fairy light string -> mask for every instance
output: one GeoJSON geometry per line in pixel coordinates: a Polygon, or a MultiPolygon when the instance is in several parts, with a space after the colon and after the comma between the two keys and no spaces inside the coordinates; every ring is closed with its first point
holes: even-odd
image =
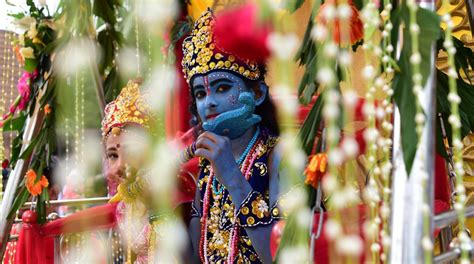
{"type": "MultiPolygon", "coordinates": [[[[463,147],[461,135],[461,124],[459,112],[459,104],[461,100],[457,92],[457,85],[456,80],[458,77],[455,65],[455,60],[454,55],[456,52],[453,42],[452,32],[454,25],[453,19],[450,13],[446,13],[442,18],[442,21],[446,24],[445,35],[445,40],[443,44],[447,53],[448,63],[448,80],[449,89],[448,100],[450,103],[451,113],[448,119],[452,129],[453,154],[454,164],[454,168],[456,175],[456,198],[454,208],[456,210],[458,218],[458,237],[460,241],[461,257],[461,263],[470,263],[469,255],[470,247],[470,239],[464,230],[465,230],[466,220],[465,212],[466,192],[463,180],[464,174],[462,152],[463,147]]],[[[449,5],[449,1],[443,0],[443,5],[447,6],[449,5]]]]}
{"type": "MultiPolygon", "coordinates": [[[[2,58],[3,65],[2,66],[2,75],[0,91],[0,109],[2,114],[6,112],[7,107],[6,106],[6,101],[5,82],[5,72],[6,72],[5,68],[6,62],[5,64],[6,58],[6,45],[7,47],[6,33],[7,32],[3,31],[4,38],[2,58]]],[[[4,144],[3,131],[1,131],[0,134],[0,160],[3,161],[6,157],[5,148],[4,144]]],[[[3,188],[0,191],[1,192],[3,188]]]]}
{"type": "Polygon", "coordinates": [[[85,86],[84,73],[85,72],[81,71],[80,76],[80,123],[81,121],[80,128],[81,132],[80,133],[81,137],[80,156],[80,163],[84,165],[84,158],[85,158],[84,154],[85,134],[85,86]]]}
{"type": "MultiPolygon", "coordinates": [[[[5,72],[3,85],[1,86],[5,87],[4,94],[4,103],[6,107],[6,111],[9,111],[8,106],[11,102],[11,97],[10,99],[8,88],[7,90],[8,81],[10,78],[11,71],[10,62],[11,57],[9,56],[9,52],[8,48],[10,40],[10,34],[9,32],[5,32],[5,59],[6,57],[4,64],[6,67],[5,72]]],[[[10,154],[11,152],[11,148],[10,148],[8,149],[10,154]]],[[[7,133],[4,133],[4,135],[7,135],[8,131],[7,133]]],[[[8,145],[10,147],[10,144],[9,142],[8,145]]],[[[12,139],[8,140],[11,141],[11,140],[12,139]]]]}
{"type": "MultiPolygon", "coordinates": [[[[10,79],[10,105],[12,105],[14,101],[14,96],[15,84],[17,83],[15,80],[16,75],[16,71],[15,56],[13,50],[11,49],[9,54],[11,66],[10,71],[11,72],[10,79]]],[[[10,153],[11,153],[13,146],[13,135],[14,137],[13,128],[13,124],[14,123],[10,122],[10,130],[9,147],[10,153]]],[[[9,47],[12,48],[13,35],[9,35],[9,41],[8,43],[9,47]]]]}
{"type": "Polygon", "coordinates": [[[140,43],[139,34],[139,22],[138,17],[137,10],[135,10],[134,20],[135,28],[135,33],[136,49],[136,53],[137,71],[137,76],[141,76],[140,56],[140,48],[139,41],[140,43]]]}
{"type": "Polygon", "coordinates": [[[74,105],[75,107],[74,114],[75,120],[74,125],[75,123],[74,140],[74,169],[77,169],[79,160],[79,148],[80,144],[79,140],[80,136],[80,130],[79,126],[80,120],[79,106],[80,102],[79,89],[79,78],[78,73],[75,74],[74,87],[74,93],[75,101],[74,105]]]}

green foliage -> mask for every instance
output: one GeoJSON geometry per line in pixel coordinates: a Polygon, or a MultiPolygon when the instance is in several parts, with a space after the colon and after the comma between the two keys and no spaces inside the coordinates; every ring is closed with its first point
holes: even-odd
{"type": "Polygon", "coordinates": [[[3,127],[3,132],[12,131],[18,131],[22,129],[24,125],[26,118],[26,114],[25,116],[22,112],[18,117],[8,119],[4,124],[3,127]]]}
{"type": "Polygon", "coordinates": [[[322,116],[321,116],[323,105],[323,96],[321,93],[318,97],[311,109],[308,115],[299,132],[299,137],[301,141],[302,146],[306,154],[310,154],[314,146],[314,140],[319,129],[320,129],[320,125],[322,121],[322,116]]]}
{"type": "Polygon", "coordinates": [[[299,9],[305,1],[306,0],[294,0],[292,1],[287,1],[286,4],[286,9],[290,11],[292,13],[299,9]]]}
{"type": "Polygon", "coordinates": [[[317,90],[316,75],[316,70],[317,54],[316,45],[311,38],[311,31],[313,27],[314,14],[312,14],[309,19],[305,33],[303,39],[302,44],[297,53],[295,57],[300,66],[304,66],[305,68],[302,79],[300,82],[298,89],[298,96],[301,102],[307,104],[310,102],[312,97],[317,90]]]}
{"type": "MultiPolygon", "coordinates": [[[[404,4],[393,13],[392,22],[395,29],[404,24],[403,37],[403,45],[400,57],[397,63],[401,70],[395,74],[393,81],[394,95],[393,97],[400,110],[401,122],[401,134],[402,148],[407,174],[410,174],[418,144],[418,138],[415,132],[416,125],[415,121],[416,109],[416,102],[417,98],[414,96],[412,91],[413,83],[412,79],[413,71],[410,61],[410,57],[412,53],[411,36],[409,31],[410,25],[408,8],[404,4]]],[[[422,84],[424,86],[432,68],[432,48],[440,34],[439,26],[440,20],[437,14],[423,8],[419,8],[417,14],[417,22],[420,26],[419,50],[421,57],[420,71],[423,78],[422,84]]],[[[392,44],[395,48],[399,38],[397,30],[392,30],[392,44]]]]}
{"type": "MultiPolygon", "coordinates": [[[[474,85],[471,85],[459,79],[457,81],[457,86],[458,94],[461,99],[459,106],[459,112],[461,120],[461,136],[462,138],[474,130],[474,85]]],[[[448,76],[439,70],[437,70],[437,84],[436,88],[437,96],[437,112],[442,113],[444,118],[444,122],[447,132],[448,138],[451,139],[451,127],[447,120],[451,112],[450,107],[450,103],[447,98],[449,93],[448,76]]],[[[441,154],[445,154],[442,151],[441,154]]]]}
{"type": "MultiPolygon", "coordinates": [[[[469,72],[469,67],[474,70],[474,53],[471,48],[466,47],[462,41],[452,36],[453,44],[454,48],[456,49],[456,53],[454,55],[455,65],[458,74],[458,78],[461,79],[461,69],[465,73],[469,72]]],[[[437,50],[442,50],[446,51],[442,43],[445,41],[445,35],[442,31],[441,38],[437,42],[437,50]]],[[[473,80],[469,79],[470,84],[473,84],[473,80]]]]}
{"type": "Polygon", "coordinates": [[[15,216],[16,213],[18,209],[19,208],[28,200],[29,196],[29,194],[25,186],[24,185],[24,181],[22,181],[20,185],[20,187],[18,191],[17,189],[17,194],[13,203],[12,208],[9,213],[7,217],[7,219],[10,219],[15,216]]]}
{"type": "Polygon", "coordinates": [[[36,69],[38,61],[34,59],[25,59],[25,63],[24,68],[25,70],[31,73],[36,69]]]}

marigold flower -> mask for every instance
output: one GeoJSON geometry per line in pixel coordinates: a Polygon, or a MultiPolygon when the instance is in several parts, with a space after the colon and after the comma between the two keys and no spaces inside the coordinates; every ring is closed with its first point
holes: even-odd
{"type": "Polygon", "coordinates": [[[14,52],[17,60],[22,66],[24,62],[24,60],[23,56],[20,52],[20,47],[17,45],[15,45],[13,49],[14,52]]]}
{"type": "Polygon", "coordinates": [[[27,36],[31,39],[33,39],[37,36],[38,32],[36,28],[36,21],[35,21],[30,24],[30,28],[27,32],[27,36]]]}
{"type": "Polygon", "coordinates": [[[310,185],[315,188],[317,188],[319,184],[319,183],[326,171],[327,165],[327,154],[325,153],[319,153],[315,155],[311,155],[309,158],[309,162],[304,172],[304,173],[306,177],[305,183],[310,185]]]}
{"type": "Polygon", "coordinates": [[[363,39],[363,25],[358,11],[352,0],[348,0],[347,3],[339,0],[327,0],[321,5],[316,18],[316,24],[322,25],[328,27],[332,27],[333,37],[333,41],[338,44],[343,46],[356,44],[359,41],[363,39]],[[346,21],[335,18],[331,21],[329,26],[325,16],[325,10],[330,6],[337,7],[342,4],[349,5],[350,12],[345,12],[348,16],[346,21]],[[347,22],[347,30],[350,32],[341,32],[342,24],[347,22]],[[345,37],[347,33],[349,33],[349,37],[345,37]]]}
{"type": "Polygon", "coordinates": [[[37,181],[37,175],[35,171],[31,169],[29,170],[28,170],[25,176],[26,177],[25,184],[26,187],[29,193],[34,196],[40,195],[44,187],[48,187],[49,183],[47,179],[43,174],[40,179],[40,180],[37,181]]]}
{"type": "Polygon", "coordinates": [[[52,107],[48,104],[47,103],[44,107],[44,111],[45,115],[47,115],[51,113],[52,109],[52,107]]]}

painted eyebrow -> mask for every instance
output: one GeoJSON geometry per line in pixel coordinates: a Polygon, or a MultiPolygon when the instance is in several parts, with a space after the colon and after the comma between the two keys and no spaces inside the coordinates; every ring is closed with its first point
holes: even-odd
{"type": "Polygon", "coordinates": [[[115,151],[119,150],[115,147],[111,147],[107,149],[107,152],[111,151],[115,151]]]}
{"type": "Polygon", "coordinates": [[[204,89],[206,88],[202,85],[201,84],[197,85],[193,87],[193,91],[197,89],[204,89]]]}
{"type": "Polygon", "coordinates": [[[234,82],[226,78],[219,78],[210,82],[210,85],[213,86],[221,82],[226,82],[224,83],[232,84],[233,86],[234,82]]]}

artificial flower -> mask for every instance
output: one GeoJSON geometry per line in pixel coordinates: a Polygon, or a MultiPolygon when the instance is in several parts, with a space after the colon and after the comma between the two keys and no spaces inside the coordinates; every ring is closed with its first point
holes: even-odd
{"type": "Polygon", "coordinates": [[[56,31],[57,28],[55,22],[51,19],[45,19],[41,21],[43,22],[42,23],[51,29],[55,31],[56,31]]]}
{"type": "Polygon", "coordinates": [[[13,50],[15,54],[17,61],[21,64],[25,63],[24,62],[24,59],[22,54],[20,52],[20,47],[17,45],[16,44],[13,48],[13,50]]]}
{"type": "Polygon", "coordinates": [[[257,18],[258,14],[256,5],[248,4],[238,8],[228,11],[223,11],[216,17],[216,21],[214,29],[214,37],[217,47],[240,58],[259,62],[263,62],[270,56],[270,51],[267,45],[267,41],[270,31],[270,27],[266,24],[258,23],[257,18]]]}
{"type": "Polygon", "coordinates": [[[320,181],[324,175],[326,171],[327,165],[327,154],[325,153],[319,153],[315,155],[311,155],[309,158],[309,163],[306,168],[304,172],[304,173],[306,177],[305,183],[310,185],[316,189],[318,186],[320,181]]]}
{"type": "Polygon", "coordinates": [[[358,10],[351,0],[346,1],[348,2],[337,0],[326,0],[320,7],[317,14],[316,19],[316,26],[321,25],[325,27],[332,27],[333,37],[333,41],[338,44],[343,46],[356,44],[359,41],[363,39],[363,25],[358,10]],[[341,5],[349,5],[347,14],[348,16],[347,20],[341,20],[337,17],[332,20],[333,25],[328,25],[328,21],[326,19],[325,14],[329,6],[332,6],[339,9],[341,5]],[[341,32],[341,23],[346,23],[348,27],[349,38],[345,37],[348,34],[345,32],[341,32]]]}
{"type": "Polygon", "coordinates": [[[51,113],[52,109],[52,107],[48,104],[46,104],[44,108],[44,112],[46,116],[47,115],[51,113]]]}
{"type": "Polygon", "coordinates": [[[27,32],[27,36],[31,39],[33,39],[37,36],[38,32],[36,28],[36,21],[35,21],[30,24],[30,28],[27,32]]]}
{"type": "Polygon", "coordinates": [[[26,187],[28,191],[32,196],[35,196],[40,195],[44,187],[48,187],[49,183],[47,179],[43,174],[40,179],[40,180],[37,181],[37,175],[35,171],[31,169],[29,170],[28,170],[25,176],[26,177],[25,184],[26,187]]]}
{"type": "Polygon", "coordinates": [[[30,47],[21,47],[19,51],[22,56],[26,59],[27,58],[34,59],[35,57],[34,53],[34,49],[30,47]]]}
{"type": "Polygon", "coordinates": [[[25,44],[25,39],[23,34],[20,34],[19,37],[18,41],[19,39],[19,44],[22,46],[26,45],[25,44]]]}
{"type": "Polygon", "coordinates": [[[29,16],[25,16],[20,19],[14,20],[13,23],[18,26],[22,29],[27,30],[30,25],[36,21],[35,18],[29,16]]]}
{"type": "Polygon", "coordinates": [[[19,96],[20,94],[20,100],[18,106],[19,110],[24,110],[30,98],[31,89],[30,84],[32,79],[36,78],[38,74],[37,70],[36,70],[32,73],[30,73],[25,71],[20,78],[17,85],[19,96]]]}
{"type": "Polygon", "coordinates": [[[32,42],[35,44],[42,44],[44,47],[44,43],[41,41],[42,40],[37,37],[35,37],[32,42]]]}
{"type": "Polygon", "coordinates": [[[2,169],[7,169],[9,165],[9,160],[8,159],[4,159],[2,163],[2,169]]]}

